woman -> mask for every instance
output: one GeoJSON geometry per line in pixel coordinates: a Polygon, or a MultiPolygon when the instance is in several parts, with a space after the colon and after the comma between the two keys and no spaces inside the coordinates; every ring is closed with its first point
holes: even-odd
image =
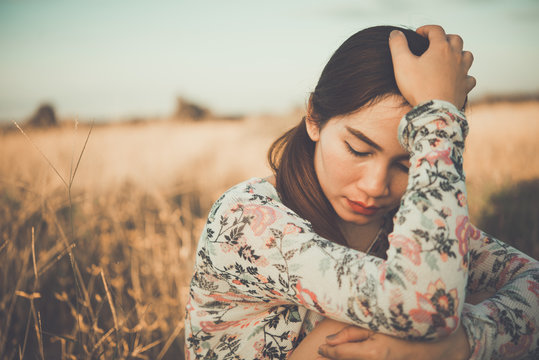
{"type": "Polygon", "coordinates": [[[476,81],[466,74],[473,60],[470,52],[462,52],[462,40],[432,25],[414,31],[381,26],[360,31],[345,42],[330,59],[309,102],[308,116],[295,128],[276,141],[270,150],[270,159],[276,178],[252,179],[230,189],[213,205],[199,244],[187,311],[186,326],[186,358],[241,359],[313,358],[319,349],[324,356],[335,358],[369,358],[369,351],[395,350],[383,355],[394,359],[409,353],[418,358],[466,358],[517,357],[537,349],[537,302],[539,267],[536,261],[481,233],[468,222],[462,159],[467,123],[460,110],[476,81]],[[476,294],[489,298],[476,305],[464,304],[465,297],[476,294]],[[346,326],[354,324],[327,341],[324,337],[346,326]],[[438,340],[434,342],[418,342],[414,340],[438,340]]]}

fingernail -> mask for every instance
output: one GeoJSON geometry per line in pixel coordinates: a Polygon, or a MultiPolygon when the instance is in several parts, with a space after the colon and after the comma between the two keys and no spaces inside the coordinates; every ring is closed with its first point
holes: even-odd
{"type": "Polygon", "coordinates": [[[392,31],[391,31],[389,39],[390,37],[390,39],[396,36],[403,35],[403,33],[399,30],[394,30],[392,31]]]}
{"type": "Polygon", "coordinates": [[[332,340],[336,338],[336,334],[333,334],[328,336],[327,335],[326,339],[331,340],[332,340]]]}

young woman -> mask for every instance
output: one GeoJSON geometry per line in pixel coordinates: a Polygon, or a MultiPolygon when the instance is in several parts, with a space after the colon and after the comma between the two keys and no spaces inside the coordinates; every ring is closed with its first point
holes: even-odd
{"type": "Polygon", "coordinates": [[[476,80],[466,74],[473,60],[471,53],[462,50],[462,40],[436,26],[426,26],[414,31],[392,27],[374,27],[356,33],[340,47],[328,62],[309,101],[308,114],[299,125],[279,138],[270,149],[270,162],[276,174],[273,178],[248,180],[227,191],[213,206],[199,243],[186,318],[186,358],[191,359],[313,359],[319,351],[326,357],[347,359],[414,358],[464,359],[519,358],[538,350],[538,323],[539,263],[479,231],[468,220],[462,156],[468,123],[460,110],[476,80]],[[464,303],[473,296],[479,297],[476,305],[464,303]],[[336,335],[325,340],[325,336],[343,329],[336,335]]]}

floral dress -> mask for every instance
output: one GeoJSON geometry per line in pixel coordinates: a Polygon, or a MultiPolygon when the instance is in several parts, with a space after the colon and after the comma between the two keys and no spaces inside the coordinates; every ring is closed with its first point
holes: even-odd
{"type": "Polygon", "coordinates": [[[388,242],[387,251],[371,255],[334,243],[317,235],[310,224],[281,202],[275,188],[266,180],[255,178],[235,186],[222,195],[212,207],[198,245],[185,322],[186,359],[286,359],[303,338],[325,317],[407,339],[425,340],[438,338],[453,332],[461,321],[468,335],[474,359],[518,358],[538,356],[539,331],[539,263],[531,258],[478,230],[468,220],[462,154],[468,129],[465,116],[449,103],[435,100],[415,107],[399,123],[399,141],[411,154],[408,187],[387,231],[378,235],[377,243],[388,242]],[[465,296],[485,290],[496,291],[496,295],[476,305],[465,304],[465,296]]]}

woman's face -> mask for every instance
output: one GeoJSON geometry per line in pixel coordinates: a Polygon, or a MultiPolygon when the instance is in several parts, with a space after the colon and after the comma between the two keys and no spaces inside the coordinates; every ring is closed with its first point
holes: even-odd
{"type": "Polygon", "coordinates": [[[409,155],[399,144],[397,134],[399,120],[412,108],[403,105],[402,97],[390,96],[375,104],[349,115],[332,118],[321,128],[312,122],[307,122],[307,130],[311,139],[316,142],[314,161],[316,173],[322,189],[339,217],[346,222],[358,225],[379,224],[385,214],[398,206],[407,186],[409,161],[409,155]]]}

